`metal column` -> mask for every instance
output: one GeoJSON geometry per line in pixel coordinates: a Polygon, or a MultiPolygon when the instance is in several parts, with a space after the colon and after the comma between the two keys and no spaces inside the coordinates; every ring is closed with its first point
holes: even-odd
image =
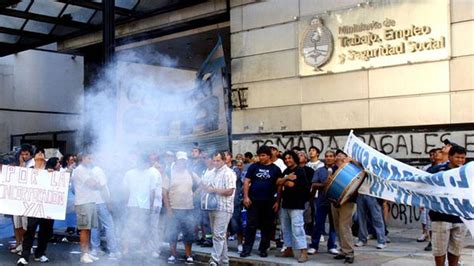
{"type": "Polygon", "coordinates": [[[103,21],[103,61],[104,67],[111,62],[115,52],[115,27],[114,23],[115,19],[115,11],[114,13],[115,5],[115,0],[102,0],[103,11],[102,15],[103,21]]]}

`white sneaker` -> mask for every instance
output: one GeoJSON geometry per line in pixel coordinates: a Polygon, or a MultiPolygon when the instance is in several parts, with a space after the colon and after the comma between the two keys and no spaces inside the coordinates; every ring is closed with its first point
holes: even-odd
{"type": "Polygon", "coordinates": [[[155,251],[152,252],[152,257],[155,258],[159,258],[160,257],[160,253],[155,251]]]}
{"type": "Polygon", "coordinates": [[[94,261],[98,261],[99,259],[99,257],[97,257],[89,253],[88,252],[88,256],[94,261]]]}
{"type": "Polygon", "coordinates": [[[280,251],[282,253],[288,248],[285,246],[283,246],[280,251]]]}
{"type": "Polygon", "coordinates": [[[339,252],[336,248],[332,248],[331,250],[330,248],[328,252],[331,254],[336,255],[340,254],[339,253],[339,252]]]}
{"type": "Polygon", "coordinates": [[[270,249],[272,250],[277,248],[276,242],[275,241],[271,241],[270,245],[270,249]]]}
{"type": "Polygon", "coordinates": [[[105,255],[105,252],[99,249],[94,249],[90,251],[89,254],[90,255],[94,256],[95,257],[101,256],[105,255]]]}
{"type": "Polygon", "coordinates": [[[176,258],[172,255],[167,259],[168,263],[175,263],[176,262],[176,258]]]}
{"type": "Polygon", "coordinates": [[[320,242],[325,242],[325,240],[324,235],[321,235],[320,240],[320,242]]]}
{"type": "Polygon", "coordinates": [[[186,258],[185,263],[188,264],[193,264],[194,262],[193,258],[190,256],[186,258]]]}
{"type": "Polygon", "coordinates": [[[21,244],[19,245],[14,248],[10,249],[11,254],[12,253],[15,253],[21,255],[22,250],[22,246],[21,244]]]}
{"type": "Polygon", "coordinates": [[[121,252],[111,252],[108,256],[109,259],[120,259],[122,256],[121,252]]]}
{"type": "Polygon", "coordinates": [[[38,258],[34,258],[35,261],[43,263],[47,262],[50,260],[44,255],[42,255],[42,256],[38,258]]]}
{"type": "Polygon", "coordinates": [[[243,246],[244,245],[240,244],[237,246],[238,253],[241,253],[243,250],[243,246]]]}
{"type": "Polygon", "coordinates": [[[379,244],[381,243],[377,244],[376,248],[379,249],[383,249],[387,246],[384,244],[379,244]]]}
{"type": "Polygon", "coordinates": [[[17,265],[28,265],[28,262],[25,260],[27,259],[21,258],[17,261],[17,265]]]}
{"type": "Polygon", "coordinates": [[[423,234],[417,239],[417,242],[425,242],[427,237],[425,236],[427,235],[423,234]]]}
{"type": "Polygon", "coordinates": [[[358,241],[355,245],[356,247],[360,247],[368,245],[367,244],[367,242],[358,241]]]}
{"type": "Polygon", "coordinates": [[[85,253],[81,255],[80,262],[82,263],[89,264],[94,262],[94,260],[90,257],[88,253],[85,253]]]}
{"type": "Polygon", "coordinates": [[[313,255],[317,252],[316,249],[312,248],[309,248],[307,251],[307,252],[309,255],[313,255]]]}

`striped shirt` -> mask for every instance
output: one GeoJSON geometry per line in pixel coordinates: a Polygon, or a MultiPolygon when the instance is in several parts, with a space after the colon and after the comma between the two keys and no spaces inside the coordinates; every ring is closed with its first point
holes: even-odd
{"type": "Polygon", "coordinates": [[[236,176],[235,172],[226,165],[225,165],[220,168],[215,170],[216,171],[214,179],[210,183],[211,188],[224,189],[229,189],[233,188],[235,190],[231,196],[225,196],[217,195],[217,200],[218,202],[217,207],[217,211],[222,211],[226,212],[233,213],[234,209],[234,200],[236,184],[236,176]]]}

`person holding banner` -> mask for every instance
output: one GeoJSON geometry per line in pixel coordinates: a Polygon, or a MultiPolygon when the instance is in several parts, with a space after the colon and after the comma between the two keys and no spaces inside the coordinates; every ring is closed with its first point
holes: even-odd
{"type": "MultiPolygon", "coordinates": [[[[49,261],[45,254],[47,248],[47,244],[53,233],[54,220],[50,219],[41,218],[33,217],[28,217],[28,224],[27,229],[25,233],[23,244],[23,250],[20,258],[17,262],[17,266],[23,265],[27,265],[28,263],[36,232],[36,231],[39,226],[38,239],[38,246],[35,251],[34,260],[39,262],[44,263],[49,261]]],[[[45,151],[41,148],[37,148],[34,155],[34,169],[40,170],[44,170],[46,168],[45,151]]],[[[51,160],[48,165],[51,166],[46,170],[53,171],[57,161],[51,160]]]]}
{"type": "MultiPolygon", "coordinates": [[[[343,204],[339,206],[333,203],[331,207],[331,211],[333,216],[334,224],[341,248],[341,253],[337,255],[333,258],[339,260],[344,260],[344,263],[352,264],[354,261],[354,246],[352,232],[352,217],[356,210],[356,206],[354,197],[343,204]]],[[[351,160],[344,151],[338,149],[336,152],[336,165],[339,169],[345,163],[351,160]]]]}
{"type": "MultiPolygon", "coordinates": [[[[27,222],[28,218],[24,216],[20,216],[14,215],[13,218],[14,230],[16,245],[10,249],[10,252],[15,253],[21,256],[22,250],[22,245],[25,233],[27,229],[27,222]]],[[[25,144],[21,146],[18,157],[18,166],[27,168],[34,167],[34,161],[32,156],[33,152],[32,146],[28,144],[25,144]]]]}
{"type": "MultiPolygon", "coordinates": [[[[464,241],[467,231],[467,227],[458,216],[441,213],[430,210],[429,215],[432,222],[432,250],[436,266],[445,266],[446,254],[447,256],[449,266],[457,266],[463,246],[464,241]]],[[[439,172],[461,167],[466,162],[466,149],[457,145],[452,145],[450,148],[448,157],[449,163],[439,168],[439,172]]]]}

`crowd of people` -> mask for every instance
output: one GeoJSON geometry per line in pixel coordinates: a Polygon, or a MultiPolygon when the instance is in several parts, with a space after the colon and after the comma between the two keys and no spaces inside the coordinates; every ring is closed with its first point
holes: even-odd
{"type": "MultiPolygon", "coordinates": [[[[227,240],[237,238],[240,257],[251,256],[256,236],[260,235],[257,255],[267,258],[269,249],[273,244],[282,248],[276,257],[294,257],[300,263],[308,261],[311,255],[323,252],[319,245],[327,235],[327,247],[324,251],[334,255],[334,259],[349,263],[354,263],[355,247],[366,246],[371,235],[377,240],[376,249],[383,249],[390,243],[385,216],[388,203],[368,195],[355,194],[346,202],[341,205],[330,201],[325,195],[324,188],[331,176],[345,163],[351,160],[342,150],[327,150],[324,154],[324,160],[319,160],[321,151],[316,147],[310,147],[307,152],[297,146],[281,154],[276,145],[260,146],[254,156],[250,151],[233,157],[230,151],[209,153],[196,146],[190,151],[166,152],[162,154],[137,152],[129,157],[125,165],[117,161],[114,171],[107,168],[103,156],[86,150],[76,156],[66,155],[61,159],[54,157],[46,160],[44,149],[23,145],[19,153],[17,166],[54,171],[65,171],[71,173],[71,190],[74,195],[74,207],[81,250],[80,263],[92,263],[107,253],[110,259],[118,259],[129,254],[134,243],[153,257],[160,257],[162,242],[169,243],[168,263],[175,263],[178,257],[177,242],[184,241],[185,263],[193,263],[192,244],[213,248],[209,265],[229,264],[227,240]],[[106,246],[101,245],[101,233],[104,233],[106,246]]],[[[421,208],[422,235],[417,241],[429,241],[426,251],[432,251],[436,265],[444,265],[446,258],[451,266],[458,264],[467,229],[459,217],[435,212],[421,208]]],[[[13,216],[16,244],[9,249],[19,255],[18,265],[28,265],[37,228],[38,247],[34,250],[34,261],[47,262],[46,249],[53,232],[53,220],[41,218],[13,216]]],[[[462,166],[466,161],[466,150],[461,146],[447,142],[444,147],[430,151],[431,163],[424,168],[429,174],[462,166]]]]}

